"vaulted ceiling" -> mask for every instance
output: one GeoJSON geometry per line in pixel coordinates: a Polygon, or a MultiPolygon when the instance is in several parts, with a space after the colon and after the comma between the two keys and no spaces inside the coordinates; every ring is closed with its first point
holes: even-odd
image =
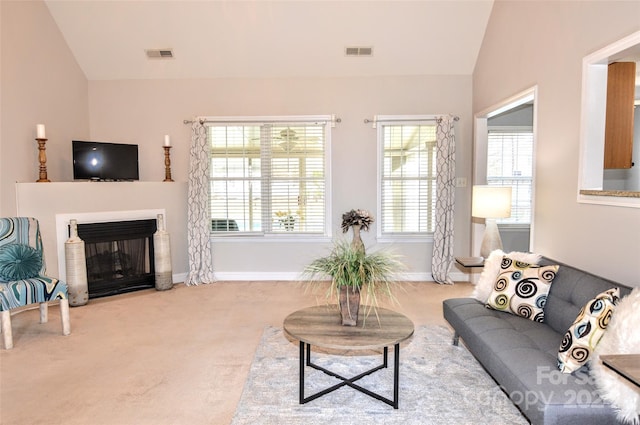
{"type": "Polygon", "coordinates": [[[403,75],[472,75],[494,0],[333,1],[327,0],[256,1],[224,0],[187,1],[143,0],[115,1],[59,0],[46,0],[47,6],[88,80],[135,79],[249,77],[334,77],[403,75]],[[345,55],[345,47],[373,47],[372,56],[353,57],[345,55]],[[174,57],[170,59],[147,58],[146,49],[172,49],[174,57]]]}

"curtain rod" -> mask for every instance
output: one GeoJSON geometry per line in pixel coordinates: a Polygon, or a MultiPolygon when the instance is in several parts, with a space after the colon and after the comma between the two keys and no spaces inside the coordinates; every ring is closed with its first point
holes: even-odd
{"type": "MultiPolygon", "coordinates": [[[[441,119],[441,116],[417,116],[413,118],[400,118],[384,117],[378,118],[377,116],[372,119],[365,118],[364,121],[365,124],[371,123],[375,124],[380,121],[392,121],[403,122],[412,121],[431,120],[435,120],[437,121],[441,119]]],[[[454,121],[459,121],[459,116],[455,115],[450,115],[454,121]]]]}
{"type": "Polygon", "coordinates": [[[182,124],[191,124],[198,121],[200,124],[209,123],[231,123],[235,122],[242,123],[294,123],[296,122],[305,123],[317,121],[330,121],[333,127],[337,123],[341,123],[342,119],[333,115],[328,116],[310,116],[306,117],[302,116],[265,118],[247,117],[221,117],[209,118],[201,117],[191,120],[184,119],[182,124]]]}

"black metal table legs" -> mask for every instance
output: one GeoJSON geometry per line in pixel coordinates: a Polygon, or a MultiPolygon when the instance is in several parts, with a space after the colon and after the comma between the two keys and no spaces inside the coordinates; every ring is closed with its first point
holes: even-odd
{"type": "Polygon", "coordinates": [[[336,390],[346,385],[385,403],[391,406],[395,409],[398,409],[399,388],[399,343],[394,345],[394,375],[393,379],[394,391],[393,400],[387,398],[365,388],[355,383],[358,380],[388,366],[388,347],[384,347],[383,352],[383,360],[382,364],[351,378],[347,378],[324,368],[311,362],[311,345],[300,340],[300,365],[299,396],[300,404],[304,404],[336,390]],[[322,372],[343,381],[335,385],[327,388],[305,398],[305,366],[311,367],[322,372]]]}

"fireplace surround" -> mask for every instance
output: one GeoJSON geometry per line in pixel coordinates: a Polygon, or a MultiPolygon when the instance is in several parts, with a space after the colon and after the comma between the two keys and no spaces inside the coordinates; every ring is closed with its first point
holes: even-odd
{"type": "MultiPolygon", "coordinates": [[[[69,225],[72,218],[77,221],[78,235],[85,243],[85,252],[87,263],[87,278],[89,299],[155,287],[153,235],[157,229],[157,216],[166,212],[162,209],[151,210],[122,211],[69,214],[56,214],[56,230],[59,250],[64,248],[64,243],[69,236],[69,225]]],[[[59,270],[65,270],[64,255],[59,260],[59,270]]],[[[61,279],[66,279],[66,273],[61,273],[61,279]]]]}

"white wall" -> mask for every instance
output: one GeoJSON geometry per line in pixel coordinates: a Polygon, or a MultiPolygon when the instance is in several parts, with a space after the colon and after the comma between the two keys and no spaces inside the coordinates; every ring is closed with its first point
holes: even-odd
{"type": "MultiPolygon", "coordinates": [[[[362,121],[376,114],[429,114],[454,113],[462,119],[456,124],[458,176],[470,178],[471,150],[471,76],[432,76],[328,79],[323,78],[279,79],[156,80],[86,81],[44,4],[40,1],[16,2],[2,0],[2,113],[0,214],[4,215],[16,214],[15,182],[34,182],[38,176],[37,148],[34,139],[36,122],[47,125],[47,158],[48,176],[54,183],[72,180],[71,139],[135,143],[140,145],[140,177],[143,182],[160,182],[164,177],[164,158],[161,146],[164,134],[172,136],[172,172],[174,180],[185,183],[187,179],[190,129],[183,121],[196,115],[258,115],[335,114],[343,120],[333,131],[332,169],[333,189],[331,202],[334,234],[338,234],[341,214],[352,208],[376,209],[376,131],[362,121]]],[[[328,244],[308,243],[217,243],[213,246],[215,271],[224,276],[267,278],[293,278],[312,257],[328,249],[328,244]]],[[[397,251],[404,256],[414,277],[430,279],[431,243],[397,244],[397,251]]],[[[457,192],[455,255],[469,255],[469,188],[459,188],[457,192]]],[[[49,221],[55,213],[44,204],[37,212],[37,218],[49,221]]],[[[364,238],[367,246],[373,248],[376,232],[374,227],[364,238]]],[[[172,234],[172,242],[186,246],[186,234],[172,234]]],[[[162,202],[172,205],[183,201],[167,193],[162,202]]],[[[87,203],[104,201],[88,198],[87,203]]],[[[459,273],[457,279],[465,279],[466,275],[459,273]]],[[[55,254],[46,252],[48,259],[55,254]]]]}
{"type": "MultiPolygon", "coordinates": [[[[163,176],[162,135],[171,134],[175,147],[172,151],[173,178],[184,183],[187,174],[189,129],[181,120],[196,115],[336,114],[344,120],[334,130],[333,169],[333,203],[334,233],[341,213],[355,206],[375,210],[375,131],[361,121],[376,114],[454,113],[459,115],[457,153],[458,177],[471,177],[471,110],[480,111],[538,83],[539,90],[535,245],[537,251],[631,285],[640,285],[640,209],[580,204],[576,203],[578,163],[581,73],[582,57],[640,28],[640,2],[610,1],[579,2],[535,1],[496,1],[473,78],[466,76],[430,76],[338,79],[274,79],[123,81],[86,81],[44,4],[39,1],[1,1],[0,129],[0,215],[16,214],[15,182],[34,182],[37,178],[37,150],[34,136],[36,123],[47,124],[47,150],[49,178],[54,181],[71,180],[71,139],[82,138],[139,143],[142,181],[162,181],[163,176]]],[[[252,244],[215,244],[213,261],[217,270],[227,273],[272,271],[279,274],[296,271],[323,247],[312,244],[252,244]]],[[[469,188],[457,189],[455,255],[469,255],[469,188]]],[[[414,273],[430,271],[430,244],[400,245],[414,273]]],[[[367,246],[374,244],[373,231],[365,235],[367,246]]],[[[52,214],[44,205],[37,215],[47,217],[52,214]]],[[[166,204],[180,201],[167,197],[166,204]]]]}
{"type": "MultiPolygon", "coordinates": [[[[0,116],[0,216],[11,216],[16,214],[15,192],[15,182],[35,182],[38,178],[38,151],[35,139],[36,123],[45,123],[48,141],[46,147],[48,177],[52,182],[71,179],[71,139],[88,137],[89,131],[88,83],[52,18],[46,5],[40,1],[0,1],[1,17],[0,83],[2,90],[0,116]]],[[[47,214],[44,207],[41,214],[47,214]]]]}
{"type": "MultiPolygon", "coordinates": [[[[127,81],[90,81],[91,137],[96,140],[114,140],[140,144],[141,157],[148,159],[141,167],[141,178],[145,180],[160,180],[164,175],[162,147],[163,134],[172,135],[172,150],[173,178],[178,181],[187,181],[190,126],[183,124],[183,120],[198,115],[252,116],[257,115],[335,114],[343,120],[332,130],[332,214],[334,234],[339,234],[341,213],[353,208],[363,208],[375,212],[377,195],[376,182],[376,130],[362,121],[377,114],[425,114],[454,113],[462,118],[457,124],[457,146],[458,176],[470,177],[471,139],[471,76],[425,76],[421,77],[353,78],[241,79],[127,81]]],[[[314,242],[214,242],[214,269],[220,275],[231,277],[241,274],[250,278],[295,278],[302,267],[318,254],[326,252],[330,245],[314,242]]],[[[415,278],[430,279],[431,243],[397,244],[394,248],[404,256],[415,278]]],[[[469,209],[468,188],[459,188],[458,193],[455,248],[457,255],[469,255],[468,225],[469,209]]],[[[375,227],[363,237],[369,248],[375,244],[375,227]]],[[[463,273],[458,278],[467,279],[463,273]]]]}
{"type": "Polygon", "coordinates": [[[495,1],[492,13],[473,77],[473,111],[481,111],[531,86],[538,85],[538,117],[537,128],[535,226],[532,237],[535,250],[545,255],[632,286],[640,286],[640,209],[582,204],[576,202],[580,124],[582,57],[640,29],[640,2],[595,1],[591,2],[525,1],[495,1]]]}

